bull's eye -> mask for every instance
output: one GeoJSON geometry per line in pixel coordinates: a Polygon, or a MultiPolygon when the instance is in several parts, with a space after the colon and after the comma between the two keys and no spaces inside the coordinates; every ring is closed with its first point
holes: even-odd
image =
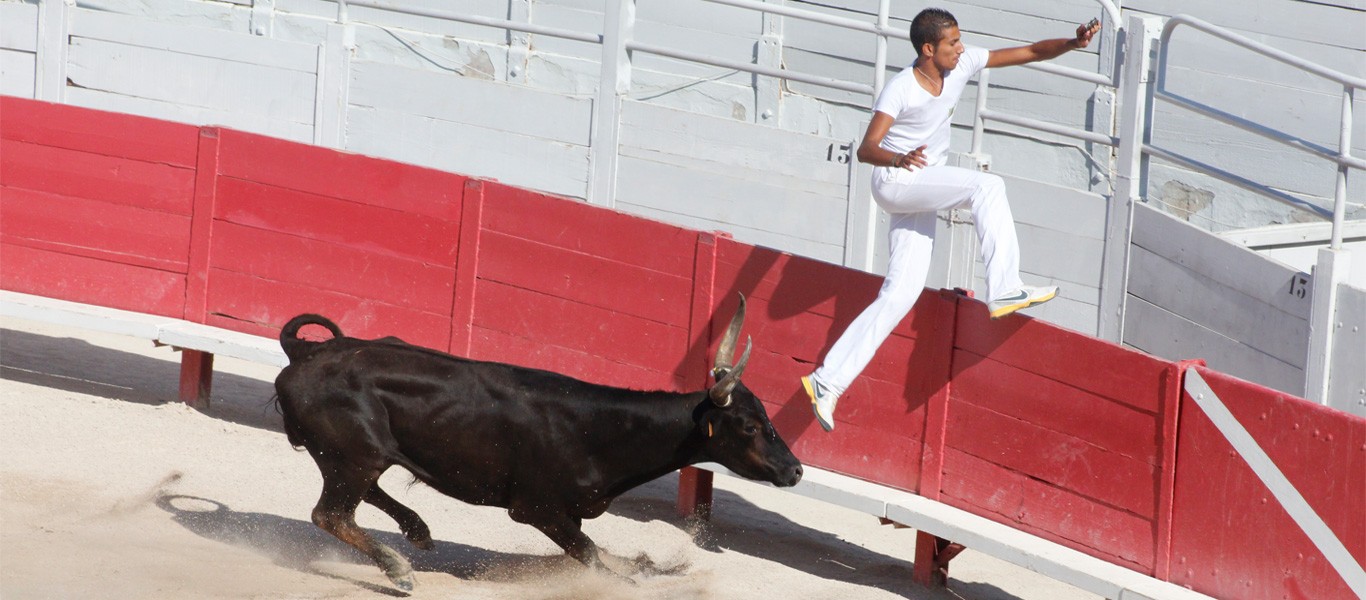
{"type": "Polygon", "coordinates": [[[758,427],[753,424],[747,424],[744,428],[744,433],[748,436],[753,436],[757,435],[758,431],[758,427]]]}

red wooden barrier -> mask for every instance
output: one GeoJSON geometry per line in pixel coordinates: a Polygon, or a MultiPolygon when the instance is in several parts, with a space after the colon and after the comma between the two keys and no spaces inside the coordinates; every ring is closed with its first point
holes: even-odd
{"type": "MultiPolygon", "coordinates": [[[[1356,596],[1310,538],[1249,465],[1249,461],[1216,428],[1214,419],[1188,394],[1183,396],[1180,438],[1180,459],[1176,471],[1173,559],[1170,580],[1219,598],[1315,600],[1351,599],[1356,596]]],[[[1272,462],[1359,565],[1366,562],[1366,420],[1200,367],[1197,373],[1272,462]]]]}
{"type": "MultiPolygon", "coordinates": [[[[488,181],[217,128],[200,128],[0,96],[0,288],[180,318],[271,337],[298,312],[321,312],[358,337],[392,335],[457,354],[550,369],[593,381],[641,388],[702,389],[715,338],[734,310],[739,292],[750,299],[745,333],[756,342],[745,383],[764,400],[776,426],[804,463],[934,498],[1139,571],[1228,597],[1344,598],[1340,578],[1264,490],[1180,390],[1185,363],[1170,363],[1021,316],[990,322],[981,303],[949,291],[928,291],[843,398],[835,433],[820,432],[798,383],[878,290],[879,277],[488,181]]],[[[1216,393],[1237,399],[1229,406],[1360,562],[1366,551],[1363,498],[1366,475],[1366,422],[1203,370],[1216,393]]],[[[182,396],[207,398],[212,355],[190,355],[183,363],[182,396]]],[[[921,536],[916,577],[927,581],[953,552],[947,541],[921,536]]],[[[710,474],[688,471],[680,505],[710,502],[710,474]]]]}
{"type": "Polygon", "coordinates": [[[0,139],[4,145],[0,157],[0,251],[5,261],[4,283],[5,289],[173,317],[182,317],[189,256],[190,218],[196,179],[198,128],[148,119],[4,97],[0,109],[0,139]]]}

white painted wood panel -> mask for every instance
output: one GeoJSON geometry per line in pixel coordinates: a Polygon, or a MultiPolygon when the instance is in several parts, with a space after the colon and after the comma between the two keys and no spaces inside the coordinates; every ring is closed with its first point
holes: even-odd
{"type": "Polygon", "coordinates": [[[1193,323],[1265,353],[1296,368],[1302,368],[1306,356],[1309,324],[1307,320],[1285,313],[1265,303],[1264,296],[1250,296],[1226,287],[1202,273],[1179,266],[1161,256],[1141,248],[1134,248],[1130,257],[1130,296],[1160,307],[1193,323]]]}
{"type": "Polygon", "coordinates": [[[348,127],[345,146],[348,150],[468,175],[496,179],[510,184],[577,198],[585,198],[588,167],[588,152],[586,147],[414,114],[370,107],[354,106],[348,112],[348,127]]]}
{"type": "Polygon", "coordinates": [[[36,57],[34,53],[9,50],[0,48],[0,94],[29,98],[34,98],[36,77],[36,57]]]}
{"type": "Polygon", "coordinates": [[[675,160],[662,157],[670,162],[645,159],[623,152],[618,185],[618,202],[685,215],[701,217],[719,225],[708,229],[729,230],[731,225],[788,236],[796,239],[843,247],[844,225],[847,210],[843,197],[822,196],[795,186],[767,183],[744,177],[678,166],[675,160]]]}
{"type": "Polygon", "coordinates": [[[38,15],[37,6],[33,4],[0,2],[0,94],[30,98],[34,97],[36,88],[37,66],[37,25],[38,15]]]}
{"type": "Polygon", "coordinates": [[[262,115],[225,109],[215,109],[111,93],[98,90],[68,87],[66,91],[66,100],[69,104],[102,110],[131,114],[195,125],[217,125],[303,143],[311,143],[313,139],[313,125],[309,123],[288,122],[262,115]]]}
{"type": "Polygon", "coordinates": [[[36,4],[0,2],[0,49],[33,53],[37,51],[37,31],[38,13],[36,4]]]}
{"type": "Polygon", "coordinates": [[[1338,287],[1338,305],[1333,322],[1342,324],[1335,332],[1334,337],[1328,395],[1331,406],[1366,418],[1366,291],[1345,284],[1338,287]]]}
{"type": "Polygon", "coordinates": [[[1184,268],[1198,273],[1220,285],[1247,296],[1262,299],[1277,310],[1299,320],[1308,319],[1311,299],[1291,293],[1291,277],[1301,273],[1247,249],[1180,221],[1149,206],[1141,204],[1135,207],[1132,244],[1161,256],[1184,268]]]}
{"type": "Polygon", "coordinates": [[[419,115],[444,121],[466,123],[486,129],[582,146],[589,144],[592,101],[523,87],[451,75],[367,62],[357,62],[353,64],[349,101],[353,106],[370,107],[419,115]]]}
{"type": "Polygon", "coordinates": [[[73,38],[70,45],[67,72],[70,86],[191,107],[250,113],[287,123],[312,123],[316,78],[313,74],[236,62],[231,60],[193,56],[85,38],[73,38]]]}
{"type": "Polygon", "coordinates": [[[1168,360],[1204,359],[1210,368],[1262,385],[1297,395],[1304,394],[1304,374],[1302,368],[1289,364],[1250,346],[1238,342],[1143,300],[1131,297],[1128,302],[1125,323],[1124,344],[1168,360]]]}
{"type": "MultiPolygon", "coordinates": [[[[686,156],[717,163],[718,168],[731,167],[755,171],[755,177],[794,178],[803,183],[810,182],[837,186],[841,190],[847,186],[848,166],[830,159],[831,146],[849,142],[770,128],[757,128],[731,120],[700,116],[694,113],[637,102],[624,102],[622,113],[622,145],[649,151],[686,156]]],[[[823,189],[821,193],[836,193],[836,189],[823,189]]]]}
{"type": "Polygon", "coordinates": [[[692,214],[682,214],[634,204],[630,202],[622,201],[617,206],[618,210],[677,225],[703,231],[724,231],[731,234],[737,241],[774,249],[838,265],[843,264],[844,249],[842,245],[828,244],[795,238],[791,236],[734,224],[727,224],[692,214]]]}
{"type": "Polygon", "coordinates": [[[230,61],[305,73],[316,72],[316,45],[282,41],[215,29],[168,24],[144,18],[92,10],[77,9],[72,12],[71,35],[75,38],[88,38],[182,55],[230,61]]]}

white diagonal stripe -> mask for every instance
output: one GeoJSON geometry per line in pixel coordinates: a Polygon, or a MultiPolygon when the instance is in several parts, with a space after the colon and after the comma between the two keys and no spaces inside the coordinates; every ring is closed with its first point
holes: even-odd
{"type": "Polygon", "coordinates": [[[1248,464],[1284,508],[1358,597],[1366,598],[1366,572],[1337,537],[1228,409],[1194,368],[1187,368],[1185,383],[1186,390],[1218,429],[1248,464]]]}

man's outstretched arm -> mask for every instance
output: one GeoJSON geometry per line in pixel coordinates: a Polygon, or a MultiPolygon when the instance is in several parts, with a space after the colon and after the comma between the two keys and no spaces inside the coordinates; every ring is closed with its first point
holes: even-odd
{"type": "Polygon", "coordinates": [[[1074,49],[1084,48],[1088,46],[1093,36],[1100,28],[1099,22],[1093,21],[1078,27],[1076,37],[1044,40],[1025,46],[990,51],[987,68],[1021,65],[1033,62],[1049,60],[1074,49]]]}

